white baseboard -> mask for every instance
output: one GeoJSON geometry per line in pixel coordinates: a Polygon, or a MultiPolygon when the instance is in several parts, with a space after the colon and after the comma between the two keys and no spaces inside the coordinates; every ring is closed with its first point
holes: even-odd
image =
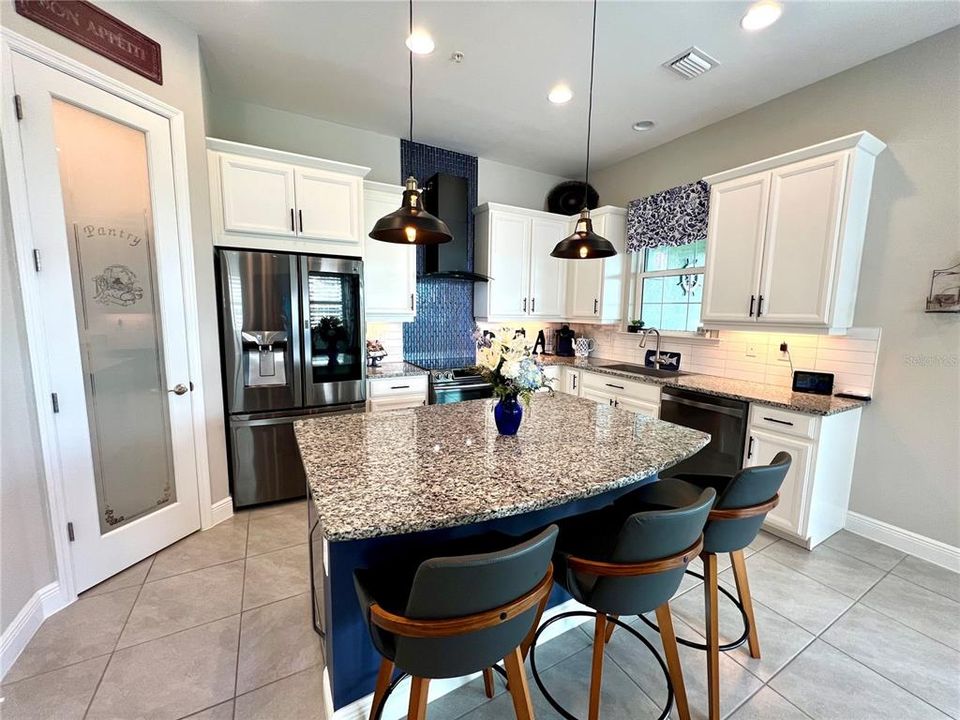
{"type": "MultiPolygon", "coordinates": [[[[398,720],[406,715],[409,692],[409,680],[404,680],[391,695],[382,712],[381,720],[398,720]]],[[[340,709],[331,715],[332,720],[367,720],[371,714],[372,693],[340,709]]],[[[463,677],[430,681],[429,700],[431,702],[480,677],[480,672],[463,677]]],[[[585,618],[567,618],[554,624],[539,638],[538,643],[545,642],[589,620],[585,618]]],[[[564,603],[547,610],[542,617],[544,622],[561,613],[577,610],[593,611],[574,600],[569,600],[564,603]]],[[[324,687],[325,695],[329,693],[329,679],[325,678],[324,687]]],[[[329,709],[333,706],[330,698],[326,696],[325,701],[329,709]]]]}
{"type": "Polygon", "coordinates": [[[0,681],[5,676],[39,628],[44,620],[70,603],[70,599],[64,598],[59,582],[54,582],[38,589],[0,636],[0,681]]]}
{"type": "Polygon", "coordinates": [[[845,528],[848,531],[886,545],[960,574],[960,548],[942,542],[852,511],[848,511],[845,528]]]}
{"type": "Polygon", "coordinates": [[[211,507],[211,527],[231,518],[233,515],[233,508],[232,495],[227,497],[215,503],[211,507]]]}

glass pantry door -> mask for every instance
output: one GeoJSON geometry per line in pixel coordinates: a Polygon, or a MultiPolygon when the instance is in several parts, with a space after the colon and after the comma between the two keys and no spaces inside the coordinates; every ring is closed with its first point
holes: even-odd
{"type": "Polygon", "coordinates": [[[14,55],[14,81],[29,111],[19,125],[35,243],[42,259],[37,279],[41,298],[49,380],[56,393],[55,418],[76,591],[83,590],[199,528],[198,490],[188,360],[169,122],[162,117],[34,61],[14,55]]]}

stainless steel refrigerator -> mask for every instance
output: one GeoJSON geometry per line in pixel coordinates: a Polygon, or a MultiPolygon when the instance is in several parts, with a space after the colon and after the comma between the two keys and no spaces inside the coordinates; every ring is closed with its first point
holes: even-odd
{"type": "Polygon", "coordinates": [[[362,260],[280,252],[220,248],[217,253],[220,335],[233,505],[240,507],[303,496],[307,486],[293,430],[294,420],[318,413],[363,411],[366,395],[362,260]]]}

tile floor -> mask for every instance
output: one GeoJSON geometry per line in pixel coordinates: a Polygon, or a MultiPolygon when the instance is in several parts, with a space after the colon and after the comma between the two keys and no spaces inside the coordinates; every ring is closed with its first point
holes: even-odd
{"type": "MultiPolygon", "coordinates": [[[[4,680],[0,713],[4,719],[159,718],[296,720],[322,717],[319,646],[310,622],[304,504],[295,503],[243,513],[204,533],[196,533],[84,593],[77,602],[46,621],[4,680]]],[[[722,711],[732,720],[901,720],[960,717],[960,576],[843,531],[810,553],[763,533],[749,549],[748,563],[764,658],[752,660],[744,648],[721,657],[722,711]]],[[[636,640],[620,631],[607,648],[602,705],[603,720],[637,720],[658,715],[666,694],[654,661],[636,640]]],[[[584,716],[590,659],[590,637],[585,625],[544,644],[536,656],[545,684],[579,717],[584,716]]],[[[513,718],[511,703],[498,679],[498,696],[488,702],[477,680],[430,704],[430,720],[513,718]]],[[[696,639],[703,631],[703,605],[699,582],[686,577],[672,605],[678,634],[696,639]]],[[[705,718],[705,662],[702,652],[680,648],[691,709],[696,718],[705,718]]],[[[721,627],[734,633],[738,616],[733,606],[721,603],[721,627]]],[[[537,718],[551,720],[559,718],[533,686],[537,718]]],[[[721,582],[733,587],[728,562],[721,562],[721,582]]],[[[658,636],[636,619],[632,622],[657,646],[658,636]]]]}

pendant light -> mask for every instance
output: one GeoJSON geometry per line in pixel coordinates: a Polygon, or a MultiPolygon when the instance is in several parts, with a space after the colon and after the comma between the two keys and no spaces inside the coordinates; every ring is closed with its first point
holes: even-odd
{"type": "Polygon", "coordinates": [[[588,108],[588,118],[585,177],[584,182],[584,204],[572,234],[559,242],[551,252],[551,256],[566,259],[591,259],[609,257],[617,254],[615,247],[606,239],[594,232],[587,201],[590,160],[590,142],[591,138],[596,34],[597,0],[593,2],[593,18],[590,77],[588,108]]]}
{"type": "MultiPolygon", "coordinates": [[[[382,242],[419,245],[434,245],[452,241],[452,234],[448,226],[440,219],[427,212],[423,207],[422,196],[415,177],[411,176],[406,179],[401,208],[379,219],[368,236],[382,242]]],[[[413,131],[414,109],[413,100],[414,54],[411,50],[409,56],[409,133],[411,144],[413,141],[413,131]]],[[[413,35],[413,0],[409,1],[409,16],[410,34],[413,35]]]]}

